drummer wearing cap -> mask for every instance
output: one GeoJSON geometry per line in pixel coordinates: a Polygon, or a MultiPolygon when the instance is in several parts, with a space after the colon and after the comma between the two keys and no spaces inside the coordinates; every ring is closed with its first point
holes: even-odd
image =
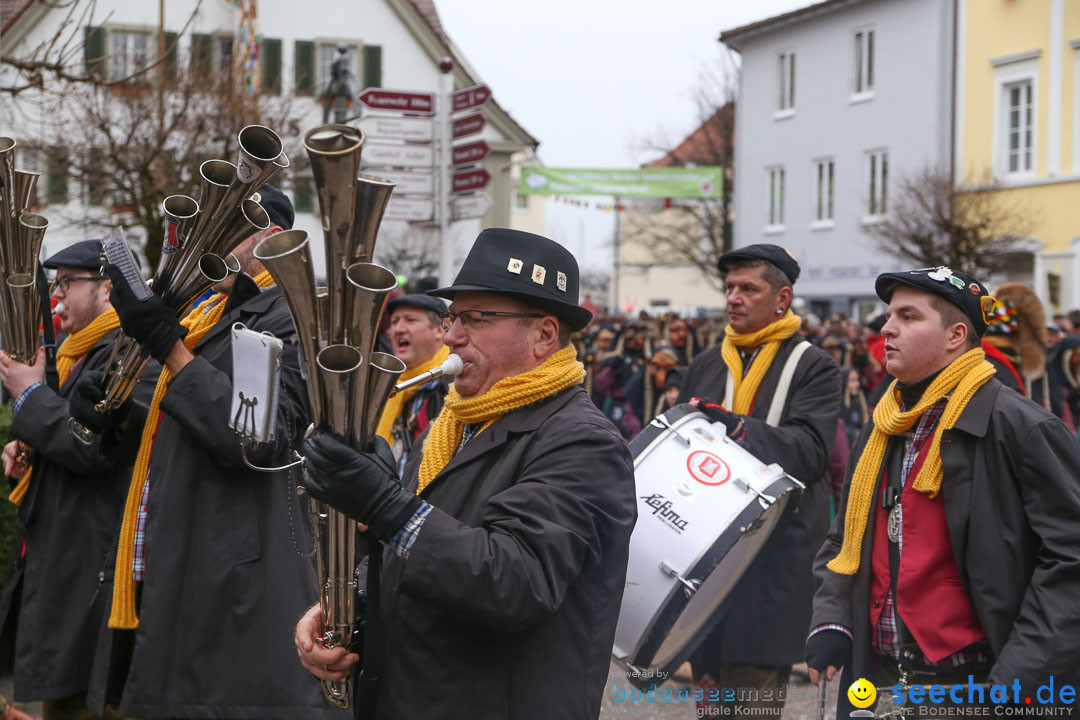
{"type": "Polygon", "coordinates": [[[845,483],[840,511],[815,562],[814,627],[805,647],[812,680],[843,667],[842,687],[863,676],[878,686],[893,686],[905,674],[909,684],[1021,683],[1017,702],[1051,679],[1074,679],[1080,663],[1080,630],[1075,601],[1080,595],[1080,485],[1080,448],[1058,418],[1000,383],[979,342],[994,314],[995,300],[975,277],[944,267],[879,275],[875,291],[890,307],[884,329],[887,370],[896,378],[858,439],[845,483]]]}
{"type": "Polygon", "coordinates": [[[775,692],[788,683],[791,665],[802,660],[802,648],[809,626],[813,590],[812,561],[828,527],[828,489],[823,481],[841,407],[841,382],[835,361],[799,337],[800,319],[791,312],[792,288],[799,274],[799,264],[784,248],[767,243],[739,248],[720,257],[719,268],[725,278],[728,320],[723,343],[700,354],[690,366],[679,396],[681,402],[692,401],[724,427],[728,435],[765,463],[776,463],[808,487],[797,502],[791,502],[765,546],[728,597],[726,614],[692,659],[695,680],[702,685],[769,690],[742,705],[781,711],[787,692],[775,692]],[[783,404],[777,422],[767,422],[774,399],[783,404]],[[786,391],[780,387],[788,365],[791,372],[786,391]]]}
{"type": "MultiPolygon", "coordinates": [[[[446,398],[444,408],[410,458],[400,483],[386,442],[378,438],[374,453],[360,453],[318,429],[304,445],[308,492],[367,525],[385,545],[379,619],[381,677],[374,717],[381,719],[596,718],[600,710],[627,567],[629,538],[637,513],[631,456],[615,427],[598,410],[580,385],[585,373],[570,342],[571,333],[586,326],[592,314],[578,305],[579,268],[571,253],[547,238],[505,228],[482,231],[452,285],[429,293],[453,301],[445,316],[445,344],[465,362],[446,398]]],[[[321,612],[316,604],[296,627],[296,645],[303,665],[323,680],[341,680],[359,659],[342,648],[324,650],[316,639],[321,612]]]]}

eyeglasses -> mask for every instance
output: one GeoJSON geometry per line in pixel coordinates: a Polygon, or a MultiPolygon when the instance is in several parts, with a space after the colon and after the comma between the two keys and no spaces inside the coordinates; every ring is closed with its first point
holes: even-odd
{"type": "Polygon", "coordinates": [[[70,288],[71,282],[86,281],[100,282],[108,278],[101,276],[66,276],[61,278],[57,278],[53,285],[53,289],[59,289],[62,293],[66,295],[70,288]]]}
{"type": "Polygon", "coordinates": [[[448,331],[453,325],[455,321],[460,319],[462,328],[481,327],[487,322],[486,318],[507,318],[511,317],[524,318],[541,318],[547,316],[540,313],[525,313],[494,311],[488,311],[472,309],[458,312],[444,312],[440,314],[444,329],[448,331]]]}

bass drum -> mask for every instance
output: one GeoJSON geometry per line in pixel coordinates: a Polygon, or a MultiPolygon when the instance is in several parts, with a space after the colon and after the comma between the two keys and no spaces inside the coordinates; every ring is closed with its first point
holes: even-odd
{"type": "Polygon", "coordinates": [[[614,659],[627,670],[627,680],[644,689],[663,682],[694,651],[720,616],[726,598],[772,533],[794,491],[806,488],[776,464],[766,465],[726,436],[723,425],[713,425],[705,415],[689,405],[679,405],[658,417],[629,443],[634,460],[639,517],[631,538],[626,582],[613,650],[614,659]]]}

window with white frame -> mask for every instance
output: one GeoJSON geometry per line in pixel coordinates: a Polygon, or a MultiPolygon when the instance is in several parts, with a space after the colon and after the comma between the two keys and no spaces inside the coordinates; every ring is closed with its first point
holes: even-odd
{"type": "Polygon", "coordinates": [[[129,76],[146,68],[150,60],[151,48],[151,36],[149,32],[143,31],[133,31],[111,30],[109,34],[111,43],[110,64],[110,79],[116,80],[129,76]]]}
{"type": "Polygon", "coordinates": [[[874,88],[874,29],[864,29],[854,32],[854,55],[853,94],[871,93],[874,88]]]}
{"type": "Polygon", "coordinates": [[[867,153],[867,193],[868,199],[867,216],[871,218],[879,218],[885,215],[887,211],[888,163],[888,153],[884,150],[876,150],[867,153]]]}
{"type": "Polygon", "coordinates": [[[767,169],[767,210],[766,223],[769,228],[781,228],[784,224],[785,170],[782,166],[775,166],[767,169]]]}
{"type": "Polygon", "coordinates": [[[815,224],[831,224],[834,219],[834,180],[835,174],[833,158],[815,160],[813,182],[814,192],[813,199],[815,224]]]}
{"type": "MultiPolygon", "coordinates": [[[[337,47],[339,43],[333,42],[319,43],[319,70],[318,79],[320,91],[325,89],[332,76],[331,70],[333,62],[338,58],[337,47]]],[[[347,66],[355,77],[359,77],[358,54],[358,46],[344,42],[346,49],[347,66]]]]}
{"type": "Polygon", "coordinates": [[[1007,174],[1030,173],[1033,169],[1033,85],[1030,79],[1004,85],[1005,130],[1003,154],[1004,164],[1007,174]]]}
{"type": "Polygon", "coordinates": [[[779,84],[778,111],[793,111],[795,107],[795,52],[786,50],[778,55],[779,84]]]}

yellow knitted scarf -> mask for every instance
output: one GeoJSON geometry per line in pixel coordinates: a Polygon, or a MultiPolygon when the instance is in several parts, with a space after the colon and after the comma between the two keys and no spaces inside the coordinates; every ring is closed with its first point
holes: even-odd
{"type": "Polygon", "coordinates": [[[907,411],[901,411],[898,402],[899,392],[894,381],[875,409],[873,416],[873,428],[853,473],[848,495],[843,543],[840,551],[826,566],[837,574],[854,575],[859,569],[862,543],[889,436],[898,435],[913,426],[925,410],[943,398],[949,398],[934,431],[925,460],[913,484],[914,490],[936,497],[941,487],[943,472],[940,451],[942,432],[953,427],[976,391],[995,375],[994,367],[986,360],[981,347],[966,352],[951,363],[932,381],[915,407],[907,411]]]}
{"type": "Polygon", "coordinates": [[[451,460],[460,443],[465,425],[483,422],[481,433],[506,413],[546,398],[581,382],[585,374],[584,365],[577,360],[574,346],[567,346],[548,357],[541,365],[527,372],[499,380],[485,393],[477,397],[461,398],[453,385],[449,389],[442,412],[431,426],[423,448],[423,457],[419,470],[418,494],[424,490],[451,460]]]}
{"type": "MultiPolygon", "coordinates": [[[[157,382],[143,430],[139,449],[132,474],[119,537],[114,578],[114,588],[109,627],[119,629],[133,629],[139,627],[135,607],[135,582],[132,576],[136,521],[160,417],[160,404],[165,396],[171,373],[167,367],[163,367],[157,382]]],[[[216,293],[195,307],[180,323],[189,331],[183,342],[190,351],[222,317],[228,298],[224,293],[216,293]]],[[[269,271],[264,271],[253,279],[260,288],[274,284],[269,271]]]]}
{"type": "Polygon", "coordinates": [[[729,324],[725,328],[725,337],[721,348],[722,356],[734,385],[732,407],[727,409],[738,414],[746,414],[750,411],[752,403],[761,382],[778,352],[781,342],[794,335],[801,328],[801,319],[788,310],[782,318],[754,333],[737,333],[729,324]],[[743,376],[743,363],[737,347],[755,347],[763,345],[745,378],[743,376]]]}
{"type": "MultiPolygon", "coordinates": [[[[84,328],[67,336],[57,351],[57,369],[60,386],[64,385],[72,369],[79,360],[96,345],[101,338],[119,326],[119,319],[114,309],[110,309],[100,314],[84,328]]],[[[9,501],[16,505],[21,505],[29,486],[32,469],[32,465],[26,471],[9,496],[9,501]]]]}
{"type": "MultiPolygon", "coordinates": [[[[419,390],[418,385],[400,392],[388,399],[377,429],[377,434],[385,439],[388,443],[392,444],[392,431],[394,423],[401,413],[403,408],[419,390]]],[[[398,382],[404,382],[420,375],[442,364],[449,355],[449,348],[444,345],[429,361],[413,368],[407,369],[399,378],[398,382]]]]}

